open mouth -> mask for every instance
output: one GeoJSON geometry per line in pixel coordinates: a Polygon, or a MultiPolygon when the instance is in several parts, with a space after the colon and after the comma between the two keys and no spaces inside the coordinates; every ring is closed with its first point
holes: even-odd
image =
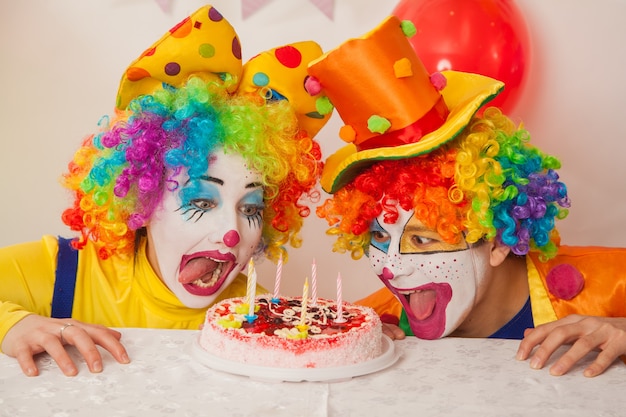
{"type": "Polygon", "coordinates": [[[432,289],[425,289],[427,290],[419,289],[421,290],[407,291],[400,291],[399,294],[403,295],[407,304],[410,308],[410,310],[416,320],[426,320],[431,316],[435,308],[437,300],[437,292],[432,289]]]}
{"type": "Polygon", "coordinates": [[[446,308],[451,299],[452,293],[451,287],[446,283],[432,283],[411,289],[402,289],[391,287],[390,288],[398,297],[407,315],[411,329],[415,336],[424,339],[436,339],[442,336],[445,330],[446,318],[446,308]]]}
{"type": "Polygon", "coordinates": [[[236,264],[234,255],[229,253],[223,254],[214,251],[191,254],[183,256],[180,267],[178,280],[189,293],[196,295],[205,296],[215,294],[222,286],[234,268],[236,264]]]}

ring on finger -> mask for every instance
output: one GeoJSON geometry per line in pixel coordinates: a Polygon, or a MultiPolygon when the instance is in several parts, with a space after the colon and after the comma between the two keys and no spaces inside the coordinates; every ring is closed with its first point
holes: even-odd
{"type": "Polygon", "coordinates": [[[60,339],[63,345],[64,344],[67,342],[64,338],[63,334],[64,330],[68,327],[73,326],[73,324],[71,323],[65,323],[60,329],[60,339]]]}

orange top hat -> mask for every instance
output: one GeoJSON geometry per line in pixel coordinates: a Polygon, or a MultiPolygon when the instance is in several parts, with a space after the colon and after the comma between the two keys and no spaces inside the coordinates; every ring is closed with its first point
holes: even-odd
{"type": "Polygon", "coordinates": [[[118,90],[116,106],[119,110],[125,110],[132,99],[155,91],[163,86],[180,87],[192,76],[224,84],[230,94],[259,93],[268,99],[287,100],[296,113],[300,129],[305,130],[309,137],[314,137],[329,119],[331,114],[319,114],[315,103],[323,97],[318,89],[307,88],[307,68],[309,63],[322,55],[322,48],[314,41],[305,41],[279,47],[260,53],[243,65],[242,60],[241,44],[233,27],[213,6],[205,5],[173,27],[129,65],[122,77],[118,90]]]}
{"type": "Polygon", "coordinates": [[[340,138],[349,143],[326,160],[320,183],[326,192],[333,193],[348,183],[363,169],[378,160],[407,158],[426,153],[440,146],[460,133],[483,104],[494,98],[505,87],[502,82],[476,74],[448,71],[429,75],[406,37],[415,29],[412,23],[390,16],[372,31],[360,38],[349,40],[311,63],[308,69],[309,74],[317,80],[345,123],[339,133],[340,138]]]}

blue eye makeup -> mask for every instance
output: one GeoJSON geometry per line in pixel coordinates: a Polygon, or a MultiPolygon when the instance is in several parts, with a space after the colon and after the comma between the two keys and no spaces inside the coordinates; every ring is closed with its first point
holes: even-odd
{"type": "Polygon", "coordinates": [[[375,219],[372,223],[370,227],[370,235],[371,233],[370,245],[376,248],[385,253],[388,253],[391,239],[387,231],[379,224],[378,220],[375,219]]]}
{"type": "Polygon", "coordinates": [[[213,183],[205,181],[191,181],[184,186],[180,191],[179,196],[181,200],[181,205],[178,210],[186,221],[191,221],[196,222],[200,220],[205,213],[219,206],[221,202],[221,198],[219,190],[213,183]]]}
{"type": "Polygon", "coordinates": [[[262,189],[257,189],[244,196],[240,202],[239,207],[240,213],[247,218],[250,226],[259,228],[262,226],[263,212],[265,206],[263,198],[264,194],[262,189]]]}
{"type": "MultiPolygon", "coordinates": [[[[199,179],[191,180],[179,191],[179,197],[181,201],[181,205],[177,210],[184,217],[185,221],[191,221],[196,222],[200,220],[204,214],[220,206],[223,202],[219,187],[224,185],[223,181],[216,178],[208,177],[202,177],[199,179]]],[[[256,188],[244,195],[238,203],[237,208],[238,212],[247,219],[250,227],[254,227],[261,228],[263,219],[263,212],[265,208],[264,199],[264,192],[257,183],[249,184],[246,188],[256,188]]]]}

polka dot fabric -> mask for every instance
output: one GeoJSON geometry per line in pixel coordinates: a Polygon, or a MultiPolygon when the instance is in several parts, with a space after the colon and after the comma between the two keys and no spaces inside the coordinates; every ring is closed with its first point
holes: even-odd
{"type": "Polygon", "coordinates": [[[316,102],[319,98],[320,89],[311,88],[307,71],[308,63],[318,58],[323,54],[319,45],[311,41],[305,41],[279,47],[259,54],[252,58],[245,64],[239,91],[249,93],[260,91],[268,98],[288,100],[296,112],[300,126],[311,137],[315,136],[328,120],[331,114],[322,115],[316,109],[316,102]]]}
{"type": "Polygon", "coordinates": [[[258,93],[270,100],[287,100],[295,111],[301,128],[311,137],[315,136],[328,120],[331,114],[322,115],[316,109],[316,103],[320,96],[320,87],[312,83],[307,73],[308,64],[322,55],[321,47],[311,40],[283,46],[258,54],[243,65],[241,44],[233,26],[213,7],[208,5],[201,8],[168,31],[163,37],[133,61],[123,75],[119,88],[116,105],[118,109],[124,110],[132,99],[144,94],[149,94],[165,85],[176,87],[183,85],[191,75],[220,82],[228,78],[232,80],[227,86],[229,93],[258,93]]]}
{"type": "MultiPolygon", "coordinates": [[[[242,54],[239,39],[234,29],[226,19],[212,6],[204,6],[169,30],[162,38],[149,48],[129,66],[122,78],[119,89],[116,106],[123,111],[132,99],[140,95],[150,93],[166,84],[176,87],[181,85],[193,74],[208,80],[220,80],[225,78],[225,74],[230,74],[236,81],[240,78],[242,67],[242,54]]],[[[231,88],[232,92],[237,88],[235,82],[231,88]]]]}

